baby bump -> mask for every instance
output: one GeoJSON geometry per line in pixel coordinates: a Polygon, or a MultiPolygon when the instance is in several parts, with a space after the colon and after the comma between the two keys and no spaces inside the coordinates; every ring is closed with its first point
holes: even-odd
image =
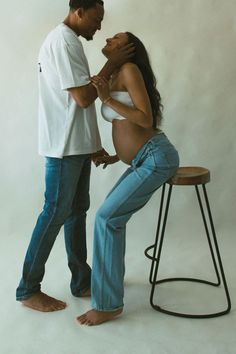
{"type": "Polygon", "coordinates": [[[126,163],[131,164],[131,162],[137,154],[140,149],[150,138],[152,134],[152,129],[148,130],[144,130],[144,129],[133,124],[126,120],[124,121],[114,121],[112,129],[113,143],[117,154],[122,161],[126,163]]]}

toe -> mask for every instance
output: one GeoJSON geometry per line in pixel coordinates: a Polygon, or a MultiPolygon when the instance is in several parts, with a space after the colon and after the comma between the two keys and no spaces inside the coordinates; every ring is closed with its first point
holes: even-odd
{"type": "Polygon", "coordinates": [[[67,305],[67,303],[63,301],[58,300],[60,301],[57,302],[61,305],[60,306],[66,307],[67,305]]]}
{"type": "Polygon", "coordinates": [[[92,321],[88,320],[85,324],[88,326],[93,326],[94,325],[92,321]]]}
{"type": "Polygon", "coordinates": [[[77,321],[81,324],[84,324],[87,318],[86,319],[86,314],[84,314],[82,315],[77,317],[77,321]]]}

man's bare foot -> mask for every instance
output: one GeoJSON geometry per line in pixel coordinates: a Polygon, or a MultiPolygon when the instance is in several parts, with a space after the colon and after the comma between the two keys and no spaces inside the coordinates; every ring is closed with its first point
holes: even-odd
{"type": "Polygon", "coordinates": [[[123,309],[117,309],[119,310],[107,312],[109,311],[103,311],[91,310],[82,315],[77,317],[77,320],[80,324],[85,325],[91,326],[98,325],[111,320],[115,318],[117,316],[122,313],[123,309]]]}
{"type": "Polygon", "coordinates": [[[45,294],[41,292],[39,292],[34,295],[28,299],[24,300],[21,301],[23,305],[35,310],[43,312],[51,312],[65,309],[67,305],[65,302],[56,299],[45,294]]]}

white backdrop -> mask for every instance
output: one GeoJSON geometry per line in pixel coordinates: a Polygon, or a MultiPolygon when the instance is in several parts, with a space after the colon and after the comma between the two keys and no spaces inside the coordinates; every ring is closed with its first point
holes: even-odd
{"type": "MultiPolygon", "coordinates": [[[[154,71],[158,79],[158,86],[165,107],[163,129],[179,150],[182,165],[200,165],[211,169],[212,181],[209,187],[209,194],[217,229],[224,230],[235,226],[235,202],[236,198],[235,175],[236,150],[235,135],[236,49],[235,45],[236,25],[235,16],[236,0],[148,0],[144,2],[135,0],[106,0],[105,5],[106,12],[101,31],[96,34],[94,40],[89,42],[83,41],[90,65],[92,74],[97,73],[105,60],[100,52],[106,38],[120,31],[131,31],[142,39],[149,51],[154,71]]],[[[27,244],[36,218],[42,207],[44,186],[44,161],[37,153],[37,57],[39,48],[46,34],[64,18],[68,9],[68,1],[58,1],[54,4],[45,0],[38,1],[24,0],[5,2],[2,8],[0,35],[2,49],[0,57],[1,83],[0,89],[1,105],[1,126],[0,130],[1,150],[0,198],[1,214],[1,239],[20,237],[27,244]]],[[[110,188],[125,168],[122,162],[103,171],[93,168],[91,183],[91,207],[88,217],[88,231],[91,238],[95,211],[110,188]]],[[[130,224],[135,234],[140,232],[140,227],[148,234],[153,232],[154,222],[154,215],[152,211],[159,199],[158,192],[148,205],[134,217],[130,224]]],[[[100,129],[104,147],[113,152],[110,134],[112,127],[101,119],[97,102],[100,129]]],[[[186,193],[182,190],[174,199],[174,211],[172,220],[187,213],[183,203],[186,193]]]]}
{"type": "MultiPolygon", "coordinates": [[[[121,31],[131,31],[142,39],[149,52],[165,108],[163,129],[179,150],[182,165],[200,165],[210,169],[212,178],[208,190],[233,306],[231,314],[220,319],[209,320],[184,320],[159,314],[152,310],[149,304],[149,293],[148,274],[150,263],[143,255],[143,249],[153,242],[160,192],[156,193],[146,207],[135,215],[129,223],[127,235],[125,294],[125,312],[121,319],[97,328],[78,327],[73,318],[90,308],[90,302],[72,297],[69,291],[70,274],[67,267],[62,234],[58,239],[47,264],[47,268],[42,290],[70,304],[66,310],[48,314],[38,313],[25,308],[15,301],[15,290],[20,278],[23,259],[36,219],[42,207],[44,187],[44,161],[37,153],[37,59],[39,47],[47,33],[63,20],[68,10],[68,0],[47,1],[14,0],[1,2],[0,38],[1,42],[0,69],[1,84],[0,89],[1,114],[0,119],[0,161],[1,165],[0,182],[0,295],[1,302],[0,352],[22,354],[49,354],[108,353],[127,354],[156,353],[158,349],[161,354],[188,353],[198,354],[200,345],[202,354],[224,353],[235,354],[235,316],[234,299],[236,295],[235,266],[235,205],[236,197],[235,174],[236,152],[235,134],[236,52],[235,40],[236,36],[236,0],[105,0],[106,12],[102,28],[91,42],[83,41],[90,65],[92,74],[96,74],[105,61],[100,51],[107,37],[121,31]]],[[[162,271],[171,275],[182,272],[192,275],[210,271],[206,245],[201,243],[198,233],[203,229],[198,208],[192,188],[175,188],[169,221],[167,244],[162,271]]],[[[88,240],[89,262],[91,262],[92,234],[95,212],[110,188],[126,167],[120,162],[104,170],[93,168],[91,179],[91,207],[88,214],[88,240]]],[[[99,124],[104,147],[112,153],[111,126],[101,119],[97,102],[99,124]]],[[[192,291],[179,291],[175,288],[162,301],[178,307],[182,297],[191,302],[192,291]]],[[[203,304],[210,309],[214,299],[219,307],[223,300],[209,293],[208,302],[203,304]]],[[[199,303],[206,293],[199,295],[199,303]]]]}

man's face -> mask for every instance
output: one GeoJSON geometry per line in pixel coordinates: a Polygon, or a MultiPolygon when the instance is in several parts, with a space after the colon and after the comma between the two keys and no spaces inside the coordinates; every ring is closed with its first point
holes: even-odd
{"type": "Polygon", "coordinates": [[[79,29],[80,35],[88,40],[92,40],[94,35],[96,31],[101,29],[101,23],[103,19],[104,15],[104,9],[102,5],[96,4],[97,5],[92,8],[86,10],[82,9],[81,8],[79,24],[79,29]]]}

